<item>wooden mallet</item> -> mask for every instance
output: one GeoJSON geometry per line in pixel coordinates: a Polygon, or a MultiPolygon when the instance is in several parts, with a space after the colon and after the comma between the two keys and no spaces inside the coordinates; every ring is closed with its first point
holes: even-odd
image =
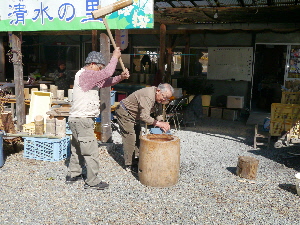
{"type": "MultiPolygon", "coordinates": [[[[117,47],[106,19],[105,16],[118,10],[133,4],[133,0],[121,0],[119,1],[101,8],[101,6],[98,6],[98,10],[96,10],[92,12],[93,16],[95,19],[102,18],[110,39],[113,45],[114,49],[118,48],[117,47]]],[[[125,66],[120,56],[119,61],[121,66],[123,70],[124,72],[125,70],[125,66]]]]}

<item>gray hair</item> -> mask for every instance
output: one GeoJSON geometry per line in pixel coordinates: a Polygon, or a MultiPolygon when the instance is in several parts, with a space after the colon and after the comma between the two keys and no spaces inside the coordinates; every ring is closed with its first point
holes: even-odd
{"type": "Polygon", "coordinates": [[[174,89],[170,84],[166,83],[160,83],[157,88],[160,90],[162,91],[160,92],[165,92],[169,90],[172,94],[173,96],[174,92],[174,89]]]}

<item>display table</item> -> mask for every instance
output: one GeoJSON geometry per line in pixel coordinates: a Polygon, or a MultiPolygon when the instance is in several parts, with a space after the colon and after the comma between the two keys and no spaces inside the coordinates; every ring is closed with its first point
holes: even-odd
{"type": "MultiPolygon", "coordinates": [[[[69,116],[69,112],[71,107],[71,103],[70,102],[58,101],[53,101],[51,109],[47,112],[47,115],[56,116],[60,116],[67,117],[69,116]]],[[[115,102],[114,105],[111,105],[111,111],[115,111],[116,108],[119,104],[119,102],[115,102]]]]}

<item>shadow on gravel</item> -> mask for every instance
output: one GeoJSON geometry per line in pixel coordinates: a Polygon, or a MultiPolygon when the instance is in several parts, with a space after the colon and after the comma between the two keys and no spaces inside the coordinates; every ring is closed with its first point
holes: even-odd
{"type": "Polygon", "coordinates": [[[234,167],[227,167],[226,169],[233,174],[236,175],[236,169],[238,168],[234,167]]]}
{"type": "MultiPolygon", "coordinates": [[[[121,144],[115,144],[115,147],[110,149],[108,149],[108,153],[119,165],[121,167],[125,170],[126,169],[125,167],[123,155],[123,145],[121,144]]],[[[138,178],[138,174],[137,174],[133,172],[131,172],[132,175],[138,180],[139,180],[138,178]]]]}
{"type": "Polygon", "coordinates": [[[268,151],[266,147],[265,147],[255,150],[250,150],[248,151],[256,155],[260,155],[272,160],[276,162],[284,165],[287,167],[295,169],[295,170],[300,172],[300,162],[299,164],[300,158],[300,147],[298,146],[288,146],[280,148],[275,148],[271,145],[270,149],[268,151]]]}
{"type": "Polygon", "coordinates": [[[283,189],[284,190],[292,193],[293,194],[297,195],[296,185],[292,184],[279,184],[279,188],[283,189]]]}
{"type": "Polygon", "coordinates": [[[254,128],[254,126],[249,125],[245,125],[243,122],[239,121],[231,121],[213,118],[208,117],[206,121],[199,122],[195,124],[195,126],[192,124],[188,124],[185,126],[181,126],[181,130],[184,131],[188,131],[205,134],[205,135],[209,135],[213,137],[221,138],[229,140],[233,140],[237,142],[244,143],[248,145],[253,146],[254,128]]]}

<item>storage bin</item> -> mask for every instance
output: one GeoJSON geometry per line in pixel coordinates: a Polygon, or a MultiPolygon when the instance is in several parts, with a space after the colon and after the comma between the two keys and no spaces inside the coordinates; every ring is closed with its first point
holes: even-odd
{"type": "Polygon", "coordinates": [[[244,106],[244,97],[242,96],[227,96],[227,108],[243,108],[244,106]]]}
{"type": "Polygon", "coordinates": [[[70,155],[70,137],[66,136],[66,137],[60,139],[38,138],[28,137],[24,137],[24,152],[23,156],[24,158],[40,160],[53,162],[62,160],[68,158],[70,155]]]}

